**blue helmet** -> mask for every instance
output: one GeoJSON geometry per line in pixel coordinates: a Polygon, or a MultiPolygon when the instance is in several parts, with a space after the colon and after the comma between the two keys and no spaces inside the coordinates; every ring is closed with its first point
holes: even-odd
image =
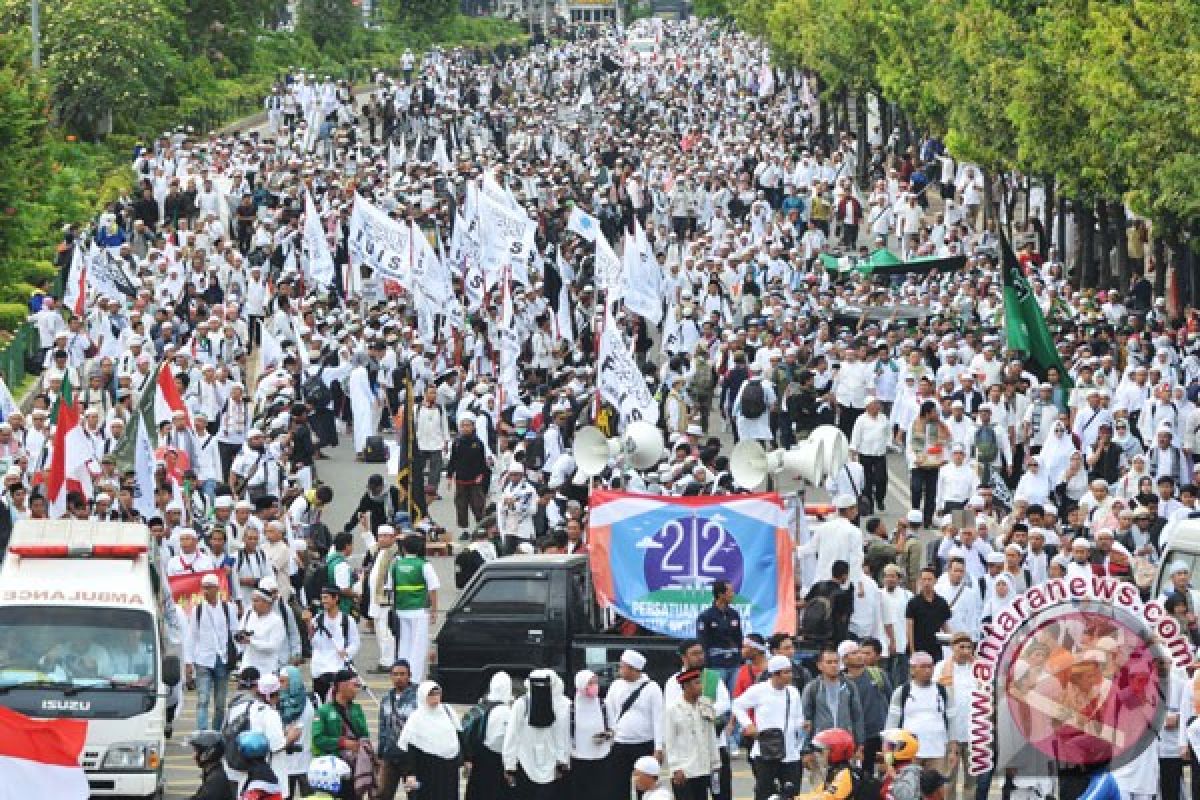
{"type": "Polygon", "coordinates": [[[1115,780],[1109,772],[1102,772],[1093,777],[1084,793],[1080,796],[1079,800],[1120,800],[1122,795],[1115,780]]]}
{"type": "Polygon", "coordinates": [[[265,735],[257,731],[244,731],[237,736],[236,742],[239,752],[246,760],[263,759],[269,754],[269,744],[265,735]]]}

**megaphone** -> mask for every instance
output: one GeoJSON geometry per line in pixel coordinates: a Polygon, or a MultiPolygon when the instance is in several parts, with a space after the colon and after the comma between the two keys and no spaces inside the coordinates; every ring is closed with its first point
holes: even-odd
{"type": "Polygon", "coordinates": [[[763,482],[771,471],[768,453],[755,440],[744,440],[734,447],[730,457],[730,472],[736,484],[743,489],[755,489],[763,482]]]}
{"type": "Polygon", "coordinates": [[[810,439],[783,453],[783,464],[785,471],[798,476],[810,483],[816,485],[822,484],[828,475],[826,471],[826,460],[823,441],[810,439]]]}
{"type": "Polygon", "coordinates": [[[662,435],[654,425],[645,421],[640,420],[630,423],[623,435],[609,440],[597,427],[589,426],[576,432],[573,447],[577,467],[583,474],[592,477],[603,472],[611,459],[622,455],[634,469],[645,469],[652,466],[661,459],[664,449],[662,435]]]}
{"type": "Polygon", "coordinates": [[[825,476],[830,476],[839,472],[845,465],[849,459],[849,450],[848,441],[844,433],[834,425],[823,425],[817,427],[810,435],[807,441],[819,442],[822,446],[825,476]]]}
{"type": "Polygon", "coordinates": [[[624,434],[620,438],[621,450],[630,464],[636,469],[645,469],[652,466],[662,458],[664,450],[663,436],[656,426],[644,420],[636,420],[628,425],[624,434]]]}
{"type": "Polygon", "coordinates": [[[599,429],[593,426],[588,426],[576,432],[573,445],[573,451],[577,467],[580,472],[589,477],[593,477],[603,472],[607,465],[611,455],[609,441],[599,429]]]}

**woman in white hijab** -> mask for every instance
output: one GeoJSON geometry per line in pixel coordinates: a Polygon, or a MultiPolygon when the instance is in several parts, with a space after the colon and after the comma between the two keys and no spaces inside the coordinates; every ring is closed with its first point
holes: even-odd
{"type": "Polygon", "coordinates": [[[512,792],[505,779],[502,757],[503,745],[510,718],[513,697],[511,676],[502,671],[494,674],[491,679],[488,692],[479,709],[486,715],[486,722],[480,722],[480,736],[473,735],[470,725],[464,725],[464,730],[467,734],[464,756],[470,768],[465,796],[466,800],[492,800],[512,797],[512,792]]]}
{"type": "Polygon", "coordinates": [[[981,619],[986,623],[991,620],[1010,603],[1014,595],[1014,590],[1011,577],[1003,572],[995,577],[993,586],[984,603],[981,619]]]}
{"type": "Polygon", "coordinates": [[[1038,504],[1043,505],[1049,501],[1050,493],[1053,487],[1045,473],[1041,455],[1028,458],[1027,466],[1018,483],[1014,493],[1026,499],[1030,505],[1038,504]]]}
{"type": "Polygon", "coordinates": [[[570,767],[570,703],[564,695],[561,679],[550,669],[539,669],[531,672],[526,682],[527,692],[515,701],[504,741],[503,758],[505,771],[515,775],[517,797],[536,799],[557,797],[560,776],[570,767]]]}
{"type": "Polygon", "coordinates": [[[459,719],[449,707],[441,702],[442,690],[434,681],[424,681],[417,689],[417,707],[406,722],[397,743],[404,755],[401,772],[404,776],[404,787],[409,800],[458,800],[460,758],[459,719]]]}
{"type": "Polygon", "coordinates": [[[1052,488],[1061,482],[1068,466],[1071,453],[1078,452],[1074,442],[1062,419],[1056,421],[1047,436],[1039,455],[1043,472],[1052,488]]]}
{"type": "Polygon", "coordinates": [[[606,707],[599,693],[599,680],[595,673],[589,670],[581,670],[575,676],[574,708],[571,715],[572,723],[570,734],[572,739],[570,781],[570,797],[580,800],[606,800],[617,795],[611,785],[610,754],[612,747],[612,722],[608,718],[606,707]]]}

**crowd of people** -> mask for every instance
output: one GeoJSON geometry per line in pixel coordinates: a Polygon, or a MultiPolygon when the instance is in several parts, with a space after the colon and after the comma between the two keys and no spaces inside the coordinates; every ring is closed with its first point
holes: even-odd
{"type": "MultiPolygon", "coordinates": [[[[175,621],[203,731],[191,740],[206,779],[195,798],[291,796],[458,798],[461,765],[470,764],[467,798],[523,798],[732,798],[731,759],[748,757],[758,800],[804,786],[822,797],[942,798],[1024,790],[1079,796],[1007,775],[968,776],[964,764],[975,648],[982,626],[1019,593],[1057,576],[1109,575],[1148,591],[1177,525],[1199,509],[1200,319],[1171,317],[1145,277],[1110,293],[1072,290],[1040,212],[1017,224],[986,203],[983,171],[954,161],[935,136],[916,142],[869,125],[866,146],[822,117],[813,75],[773,68],[760,44],[718,25],[694,22],[646,24],[658,47],[648,60],[613,29],[501,58],[434,49],[362,89],[302,72],[286,76],[266,101],[266,128],[228,134],[168,131],[133,154],[137,190],[84,226],[67,226],[58,258],[68,287],[100,253],[108,277],[85,288],[84,304],[37,293],[30,303],[42,380],[27,412],[13,411],[0,424],[0,457],[5,461],[2,524],[54,516],[146,522],[166,576],[203,572],[203,600],[175,621]],[[827,483],[834,511],[797,545],[799,630],[746,632],[722,592],[680,650],[680,671],[661,686],[645,677],[643,655],[631,649],[602,697],[599,676],[535,670],[520,688],[500,672],[480,705],[460,718],[425,674],[440,581],[425,554],[432,541],[457,545],[460,586],[481,564],[508,553],[587,553],[588,490],[599,485],[663,495],[735,494],[729,445],[746,440],[787,448],[826,422],[845,432],[852,457],[827,483]],[[1066,369],[1036,370],[1004,341],[1000,227],[1016,228],[1020,259],[1066,369]],[[583,425],[615,435],[633,419],[656,419],[668,446],[660,463],[640,471],[618,460],[595,478],[580,473],[571,446],[583,425]],[[381,464],[344,528],[323,516],[334,499],[322,463],[349,436],[355,459],[381,464]],[[73,402],[91,451],[59,510],[49,481],[57,408],[73,402]],[[881,248],[909,257],[964,257],[962,269],[875,277],[830,265],[881,248]],[[354,659],[369,636],[393,685],[371,720],[356,698],[361,682],[354,659]],[[122,445],[153,392],[154,486],[143,486],[122,445]],[[499,257],[483,204],[523,221],[499,257]],[[630,249],[652,257],[652,308],[631,278],[630,249]],[[889,464],[910,474],[910,504],[889,510],[889,464]],[[613,336],[644,387],[610,380],[613,336]],[[453,519],[430,513],[444,485],[453,495],[453,519]],[[407,253],[369,233],[408,231],[407,253]],[[365,203],[390,221],[361,228],[365,203]]],[[[1144,755],[1108,776],[1124,797],[1178,798],[1184,764],[1200,779],[1189,732],[1191,681],[1173,673],[1165,729],[1144,755]]],[[[1200,634],[1189,563],[1171,563],[1164,600],[1197,645],[1200,634]]]]}

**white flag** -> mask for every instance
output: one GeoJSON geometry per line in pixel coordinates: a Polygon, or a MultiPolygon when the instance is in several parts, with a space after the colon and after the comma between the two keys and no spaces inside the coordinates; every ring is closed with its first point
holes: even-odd
{"type": "Polygon", "coordinates": [[[535,245],[536,226],[523,209],[517,210],[507,206],[485,190],[479,196],[481,264],[488,287],[494,286],[501,278],[505,266],[510,270],[509,278],[526,286],[530,285],[528,269],[530,258],[535,245]]]}
{"type": "Polygon", "coordinates": [[[334,261],[316,205],[310,193],[305,193],[305,221],[303,231],[303,243],[306,256],[308,276],[315,288],[324,289],[328,287],[334,282],[336,273],[334,261]]]}
{"type": "Polygon", "coordinates": [[[558,302],[558,307],[555,317],[555,327],[557,331],[558,341],[564,341],[574,347],[573,315],[570,295],[567,282],[563,282],[560,288],[558,302]]]}
{"type": "Polygon", "coordinates": [[[609,291],[609,303],[619,298],[625,284],[624,267],[622,260],[617,256],[604,235],[596,236],[595,273],[598,286],[609,291]]]}
{"type": "Polygon", "coordinates": [[[624,255],[625,283],[623,298],[627,309],[638,314],[656,326],[662,317],[662,273],[645,233],[635,219],[635,230],[632,236],[626,235],[624,255]]]}
{"type": "Polygon", "coordinates": [[[656,424],[659,417],[658,407],[643,376],[630,352],[613,326],[606,326],[601,336],[597,377],[597,386],[602,397],[618,409],[624,421],[644,420],[656,424]]]}
{"type": "Polygon", "coordinates": [[[591,92],[590,84],[585,83],[579,97],[578,106],[580,108],[585,108],[593,104],[594,100],[592,90],[591,92]]]}
{"type": "Polygon", "coordinates": [[[348,243],[350,268],[346,270],[347,294],[356,294],[362,290],[362,280],[359,267],[365,264],[370,268],[377,280],[389,279],[408,285],[412,253],[411,232],[408,225],[393,219],[361,196],[356,195],[350,221],[348,243]]]}
{"type": "Polygon", "coordinates": [[[575,233],[590,242],[594,242],[599,230],[598,220],[577,206],[573,206],[568,219],[567,230],[575,233]]]}
{"type": "Polygon", "coordinates": [[[2,376],[0,376],[0,421],[8,419],[11,415],[19,409],[7,385],[2,376]]]}
{"type": "Polygon", "coordinates": [[[432,158],[433,163],[437,166],[440,172],[445,173],[449,173],[452,169],[453,165],[448,155],[446,143],[444,136],[438,136],[435,142],[432,158]]]}
{"type": "Polygon", "coordinates": [[[406,158],[406,143],[402,136],[398,149],[394,142],[389,143],[388,152],[388,166],[390,170],[395,171],[401,169],[404,165],[406,158]]]}
{"type": "Polygon", "coordinates": [[[259,372],[260,376],[265,373],[271,368],[282,364],[284,354],[280,342],[265,322],[261,330],[261,337],[259,357],[259,372]]]}
{"type": "Polygon", "coordinates": [[[136,441],[134,470],[136,478],[134,500],[134,507],[146,520],[157,514],[153,489],[154,484],[155,458],[154,449],[149,437],[143,417],[137,417],[134,423],[138,428],[136,441]]]}

